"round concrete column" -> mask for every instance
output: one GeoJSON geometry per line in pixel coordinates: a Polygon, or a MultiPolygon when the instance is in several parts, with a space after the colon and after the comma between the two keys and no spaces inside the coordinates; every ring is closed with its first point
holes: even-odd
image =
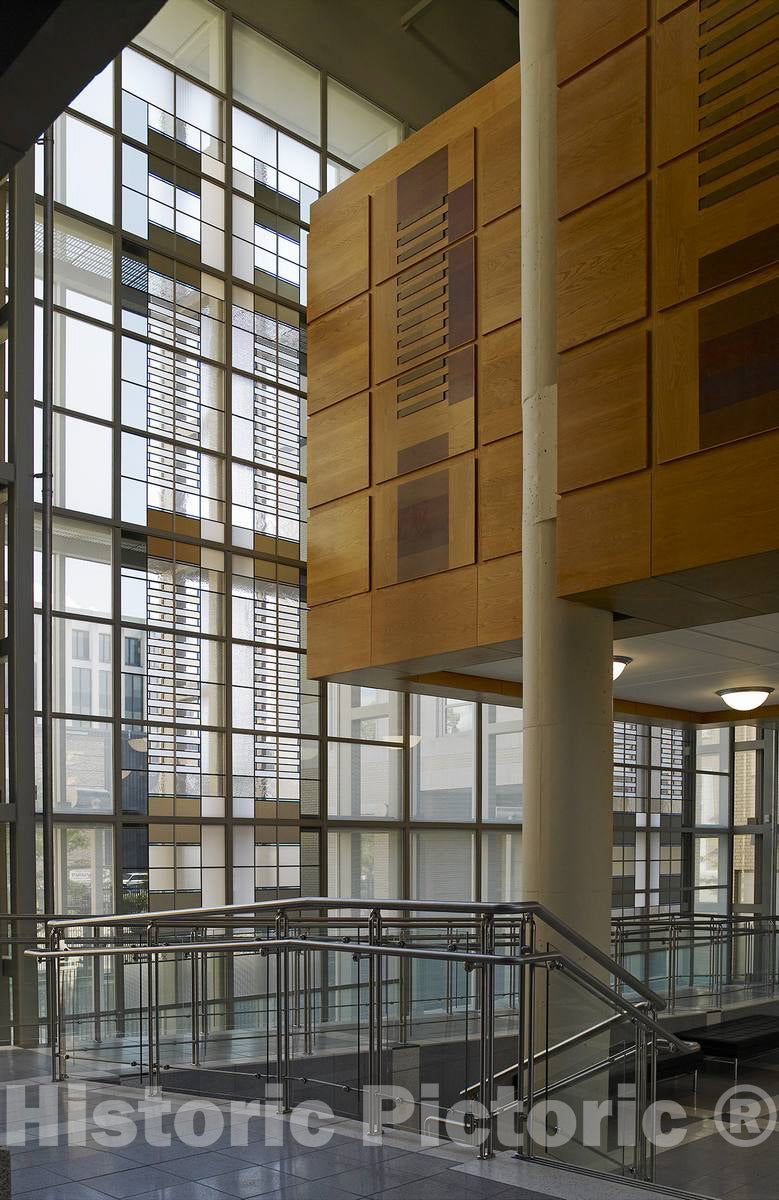
{"type": "Polygon", "coordinates": [[[557,598],[556,583],[557,439],[557,225],[556,0],[520,0],[522,323],[523,497],[523,645],[524,791],[523,859],[525,899],[538,899],[603,949],[608,949],[611,900],[612,791],[612,614],[557,598]]]}

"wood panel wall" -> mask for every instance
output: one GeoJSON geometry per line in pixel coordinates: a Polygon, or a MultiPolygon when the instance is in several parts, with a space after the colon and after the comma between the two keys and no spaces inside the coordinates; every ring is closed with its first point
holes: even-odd
{"type": "MultiPolygon", "coordinates": [[[[666,626],[703,623],[775,608],[779,537],[772,467],[779,451],[779,4],[772,0],[558,0],[558,341],[560,353],[558,453],[558,588],[561,595],[666,626]]],[[[310,670],[313,676],[373,671],[395,686],[416,671],[449,670],[517,653],[521,628],[521,513],[519,68],[514,68],[321,199],[313,208],[310,244],[310,670]]]]}
{"type": "Polygon", "coordinates": [[[310,386],[309,447],[309,672],[314,677],[475,652],[487,661],[505,644],[519,646],[521,600],[521,486],[519,152],[519,68],[500,77],[323,198],[313,208],[309,250],[310,386]]]}
{"type": "MultiPolygon", "coordinates": [[[[697,611],[715,620],[728,574],[733,598],[741,558],[746,577],[747,556],[777,552],[779,542],[771,486],[761,472],[777,447],[779,410],[779,6],[771,0],[587,0],[562,0],[558,9],[559,157],[559,536],[558,582],[561,594],[666,623],[691,623],[697,611]],[[700,588],[701,606],[690,605],[690,596],[700,588]]],[[[720,604],[722,617],[734,616],[731,605],[720,604]]]]}

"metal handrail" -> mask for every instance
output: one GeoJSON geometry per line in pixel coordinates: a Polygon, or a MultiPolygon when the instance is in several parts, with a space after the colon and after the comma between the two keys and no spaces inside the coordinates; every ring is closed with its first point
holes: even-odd
{"type": "Polygon", "coordinates": [[[163,944],[157,943],[127,947],[66,947],[46,950],[28,949],[24,954],[43,961],[55,961],[70,957],[151,956],[197,952],[222,952],[233,951],[264,954],[281,949],[300,949],[345,952],[355,957],[376,955],[403,958],[422,958],[443,961],[468,962],[498,966],[544,966],[559,969],[572,976],[595,995],[618,1008],[624,1016],[628,1016],[648,1030],[662,1037],[676,1050],[685,1051],[688,1047],[639,1007],[612,990],[596,977],[559,952],[513,955],[472,951],[450,951],[419,947],[415,948],[365,942],[358,943],[303,937],[284,937],[252,940],[214,941],[163,944]]]}
{"type": "MultiPolygon", "coordinates": [[[[178,918],[197,918],[200,925],[204,917],[216,918],[208,924],[217,924],[220,916],[268,912],[285,913],[310,909],[369,909],[380,913],[386,911],[439,913],[443,916],[454,914],[469,914],[474,916],[511,917],[533,916],[542,921],[600,966],[660,1010],[666,1007],[665,1001],[649,987],[539,902],[535,901],[515,903],[459,902],[441,902],[420,900],[335,898],[331,897],[302,897],[217,906],[210,906],[175,910],[178,918]]],[[[138,914],[110,914],[50,921],[46,928],[53,932],[71,927],[143,924],[147,926],[165,924],[167,914],[158,912],[138,914]]]]}

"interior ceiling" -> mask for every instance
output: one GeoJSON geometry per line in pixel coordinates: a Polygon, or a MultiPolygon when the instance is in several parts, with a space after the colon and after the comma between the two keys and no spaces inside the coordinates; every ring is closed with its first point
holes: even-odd
{"type": "Polygon", "coordinates": [[[514,64],[519,58],[517,0],[303,0],[230,0],[231,9],[267,34],[402,119],[416,130],[514,64]]]}
{"type": "MultiPolygon", "coordinates": [[[[728,686],[763,685],[779,689],[779,614],[769,614],[695,628],[676,630],[615,641],[614,654],[632,657],[633,661],[614,685],[614,697],[649,704],[706,712],[715,711],[722,703],[714,693],[728,686]]],[[[467,669],[462,672],[496,679],[522,681],[522,659],[514,658],[467,669]]]]}
{"type": "Polygon", "coordinates": [[[4,176],[87,83],[136,35],[161,7],[162,0],[18,0],[3,6],[3,36],[0,40],[0,179],[4,176]]]}

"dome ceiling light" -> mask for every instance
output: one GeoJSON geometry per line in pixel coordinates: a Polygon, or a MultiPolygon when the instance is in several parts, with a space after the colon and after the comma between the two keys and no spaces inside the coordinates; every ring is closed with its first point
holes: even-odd
{"type": "Polygon", "coordinates": [[[770,687],[760,686],[746,686],[722,689],[716,692],[726,705],[735,710],[745,712],[751,711],[763,705],[769,696],[773,693],[774,689],[770,687]]]}
{"type": "Polygon", "coordinates": [[[632,658],[623,656],[613,656],[613,681],[616,681],[622,674],[627,666],[633,662],[632,658]]]}

